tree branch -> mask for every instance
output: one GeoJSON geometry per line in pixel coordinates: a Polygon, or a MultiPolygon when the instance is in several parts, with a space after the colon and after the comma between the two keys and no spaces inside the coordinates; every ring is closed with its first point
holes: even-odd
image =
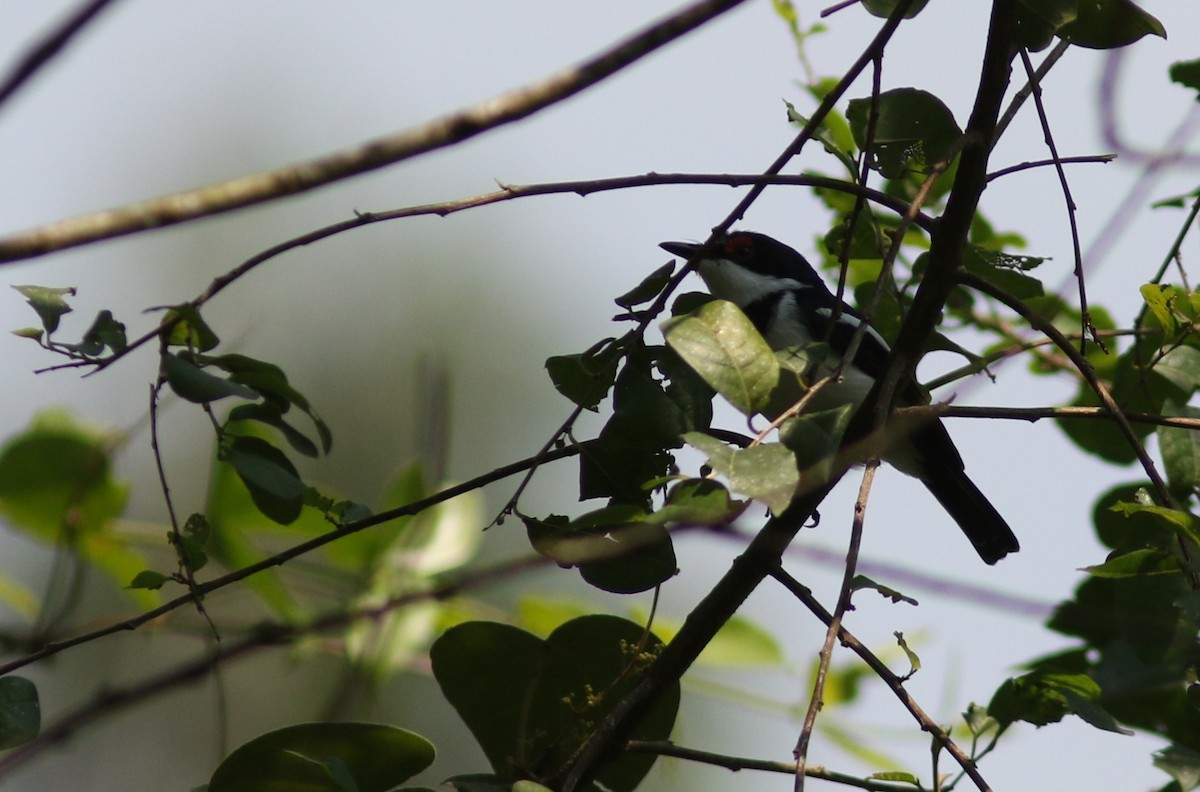
{"type": "Polygon", "coordinates": [[[89,0],[64,19],[59,26],[26,53],[24,57],[18,62],[0,86],[0,106],[7,102],[17,91],[43,67],[55,57],[107,7],[114,0],[89,0]]]}
{"type": "Polygon", "coordinates": [[[700,0],[578,65],[425,124],[311,160],[117,208],[77,216],[0,239],[0,262],[17,261],[93,242],[193,220],[304,192],[467,140],[479,134],[526,117],[591,87],[659,48],[740,4],[744,0],[700,0]]]}

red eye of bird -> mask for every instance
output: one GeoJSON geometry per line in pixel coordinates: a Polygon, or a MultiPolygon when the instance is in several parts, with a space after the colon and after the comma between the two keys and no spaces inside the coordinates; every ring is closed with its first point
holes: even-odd
{"type": "Polygon", "coordinates": [[[742,259],[746,257],[751,253],[753,245],[753,239],[745,235],[732,235],[726,239],[724,247],[726,254],[735,259],[742,259]]]}

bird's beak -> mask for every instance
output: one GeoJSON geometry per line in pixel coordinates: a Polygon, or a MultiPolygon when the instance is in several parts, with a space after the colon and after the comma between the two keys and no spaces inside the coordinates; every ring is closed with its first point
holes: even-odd
{"type": "Polygon", "coordinates": [[[669,241],[660,244],[660,247],[670,253],[685,259],[692,257],[703,245],[699,243],[693,243],[669,241]]]}

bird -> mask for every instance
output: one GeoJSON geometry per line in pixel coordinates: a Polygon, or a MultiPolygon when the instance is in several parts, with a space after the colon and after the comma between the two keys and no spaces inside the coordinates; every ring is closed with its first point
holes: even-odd
{"type": "MultiPolygon", "coordinates": [[[[858,311],[835,296],[801,253],[770,236],[748,231],[731,231],[717,237],[709,247],[697,243],[663,242],[659,247],[691,262],[713,296],[733,303],[743,312],[774,351],[820,342],[828,343],[830,353],[823,365],[822,376],[836,370],[861,324],[867,322],[851,366],[842,366],[841,381],[831,383],[816,394],[811,405],[818,410],[850,404],[856,407],[864,401],[876,379],[884,375],[891,347],[858,311]]],[[[919,480],[958,525],[984,562],[993,564],[1019,548],[1019,542],[1006,521],[965,472],[964,462],[942,421],[935,418],[919,425],[885,452],[882,459],[902,472],[919,480]]],[[[898,403],[907,407],[928,402],[914,378],[900,385],[898,403]]]]}

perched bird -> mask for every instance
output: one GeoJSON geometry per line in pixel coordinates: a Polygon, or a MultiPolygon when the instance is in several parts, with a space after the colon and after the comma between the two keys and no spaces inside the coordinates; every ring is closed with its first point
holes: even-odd
{"type": "MultiPolygon", "coordinates": [[[[772,348],[778,350],[825,341],[831,353],[823,364],[822,376],[838,368],[864,318],[851,306],[838,300],[802,254],[769,236],[748,232],[731,232],[721,238],[695,266],[713,296],[737,304],[772,348]]],[[[919,479],[960,527],[983,560],[990,565],[1019,548],[1019,542],[1004,519],[965,473],[963,460],[942,422],[935,419],[922,424],[889,448],[883,459],[904,473],[919,479]]],[[[842,380],[822,389],[814,400],[815,409],[826,409],[844,404],[861,405],[877,378],[883,376],[890,350],[882,336],[868,324],[850,366],[843,366],[842,380]]],[[[923,404],[925,400],[915,380],[902,385],[897,403],[907,406],[923,404]]],[[[695,243],[665,242],[660,247],[675,255],[691,260],[703,246],[695,243]]]]}

